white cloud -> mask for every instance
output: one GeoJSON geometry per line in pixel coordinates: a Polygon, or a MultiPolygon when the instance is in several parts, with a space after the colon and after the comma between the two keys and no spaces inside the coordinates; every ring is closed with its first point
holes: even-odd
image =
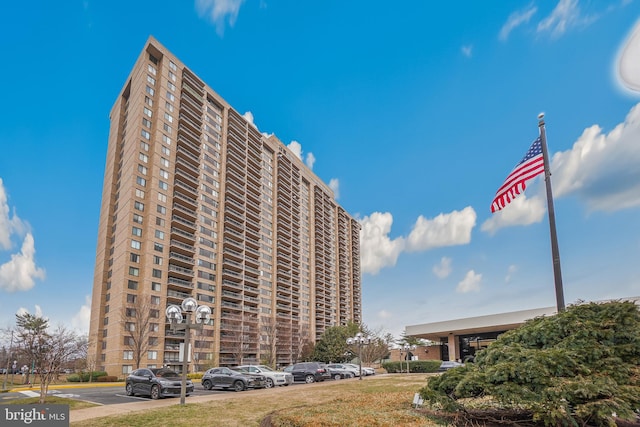
{"type": "Polygon", "coordinates": [[[446,257],[442,257],[439,264],[435,265],[432,270],[433,272],[438,278],[443,279],[449,276],[452,271],[451,265],[452,261],[451,258],[446,257]]]}
{"type": "Polygon", "coordinates": [[[36,266],[34,258],[35,253],[34,240],[30,232],[26,234],[20,253],[11,255],[11,260],[0,266],[0,289],[10,292],[19,291],[25,291],[31,289],[35,283],[35,279],[39,279],[43,280],[45,276],[44,270],[36,266]]]}
{"type": "Polygon", "coordinates": [[[528,225],[539,222],[542,220],[546,211],[546,200],[543,194],[537,194],[528,199],[525,193],[519,195],[505,208],[492,214],[492,216],[482,224],[481,230],[492,235],[502,228],[521,225],[528,225]]]}
{"type": "Polygon", "coordinates": [[[298,141],[292,140],[287,146],[287,147],[298,159],[302,160],[302,149],[301,145],[298,141]]]}
{"type": "Polygon", "coordinates": [[[335,199],[338,200],[340,196],[339,187],[339,180],[336,178],[332,178],[329,183],[329,186],[334,193],[335,199]]]}
{"type": "Polygon", "coordinates": [[[448,214],[441,214],[431,220],[425,219],[422,215],[418,218],[408,238],[400,237],[391,240],[389,235],[393,221],[392,214],[376,212],[360,221],[362,227],[360,236],[361,248],[362,272],[375,275],[384,267],[395,266],[398,257],[403,251],[416,252],[428,250],[440,247],[465,244],[469,243],[471,238],[471,231],[475,225],[476,217],[475,212],[470,206],[460,211],[454,211],[448,214]]]}
{"type": "Polygon", "coordinates": [[[27,225],[14,213],[10,217],[10,208],[8,204],[8,198],[4,187],[2,178],[0,178],[0,249],[10,249],[12,245],[11,242],[11,235],[15,233],[20,234],[24,233],[27,227],[27,225]]]}
{"type": "Polygon", "coordinates": [[[624,122],[619,124],[609,134],[604,134],[598,125],[587,127],[569,151],[556,153],[551,160],[552,180],[554,197],[573,195],[584,201],[590,210],[614,211],[640,205],[640,104],[636,104],[629,112],[624,122]]]}
{"type": "Polygon", "coordinates": [[[378,318],[382,320],[384,320],[388,319],[392,317],[392,315],[389,311],[385,310],[380,310],[377,314],[378,318]]]}
{"type": "Polygon", "coordinates": [[[640,19],[631,31],[630,34],[623,44],[619,52],[618,59],[616,62],[618,83],[622,85],[628,89],[636,92],[640,92],[640,19]]]}
{"type": "Polygon", "coordinates": [[[518,269],[516,265],[510,265],[507,270],[507,274],[505,278],[505,282],[508,283],[510,282],[514,274],[516,273],[518,269]]]}
{"type": "Polygon", "coordinates": [[[257,129],[257,125],[254,122],[254,117],[252,113],[253,112],[247,111],[242,116],[247,122],[257,129]]]}
{"type": "Polygon", "coordinates": [[[316,160],[314,155],[311,152],[307,154],[306,158],[305,163],[309,169],[313,169],[313,168],[315,161],[316,160]]]}
{"type": "Polygon", "coordinates": [[[79,310],[71,319],[71,326],[82,333],[87,333],[89,329],[89,326],[91,314],[91,296],[87,295],[85,298],[85,304],[82,305],[79,310]]]}
{"type": "MultiPolygon", "coordinates": [[[[296,157],[302,161],[304,152],[303,152],[301,144],[297,140],[293,140],[286,146],[296,157]]],[[[314,154],[310,152],[306,154],[306,159],[305,163],[309,169],[313,169],[314,164],[316,160],[314,154]]]]}
{"type": "Polygon", "coordinates": [[[461,51],[464,56],[470,58],[472,55],[473,46],[471,45],[465,45],[461,47],[461,51]]]}
{"type": "Polygon", "coordinates": [[[241,6],[244,2],[244,0],[196,0],[195,7],[200,17],[206,17],[215,25],[217,34],[221,37],[224,33],[225,25],[226,20],[231,28],[234,26],[241,6]]]}
{"type": "Polygon", "coordinates": [[[467,272],[467,273],[464,279],[458,284],[456,288],[456,292],[460,293],[477,292],[480,290],[480,286],[482,278],[482,274],[476,274],[473,269],[467,272]]]}
{"type": "Polygon", "coordinates": [[[422,251],[438,247],[442,247],[469,243],[471,239],[471,232],[476,223],[476,214],[473,208],[469,206],[460,211],[454,211],[448,214],[441,214],[430,220],[425,218],[421,215],[416,222],[407,240],[407,251],[410,252],[422,251]]]}
{"type": "Polygon", "coordinates": [[[582,16],[577,0],[560,0],[549,16],[538,23],[537,31],[539,33],[549,32],[553,38],[559,37],[572,27],[589,25],[599,18],[595,15],[589,16],[582,16]]]}
{"type": "Polygon", "coordinates": [[[531,4],[527,9],[520,11],[513,12],[508,18],[506,23],[502,27],[499,34],[499,39],[503,41],[507,40],[510,34],[514,29],[523,24],[527,23],[536,12],[537,11],[537,7],[531,4]]]}
{"type": "Polygon", "coordinates": [[[363,273],[377,274],[383,268],[395,265],[398,257],[402,251],[404,246],[404,239],[400,237],[392,240],[388,236],[394,219],[390,213],[382,213],[376,212],[364,218],[360,221],[362,227],[360,236],[362,269],[363,273]]]}

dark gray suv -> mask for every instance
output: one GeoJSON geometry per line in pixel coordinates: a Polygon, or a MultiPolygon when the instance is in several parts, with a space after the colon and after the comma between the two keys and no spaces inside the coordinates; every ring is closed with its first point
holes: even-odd
{"type": "Polygon", "coordinates": [[[311,383],[328,379],[330,379],[330,374],[324,363],[314,362],[302,362],[294,365],[290,371],[294,377],[294,381],[303,381],[307,383],[311,383]]]}

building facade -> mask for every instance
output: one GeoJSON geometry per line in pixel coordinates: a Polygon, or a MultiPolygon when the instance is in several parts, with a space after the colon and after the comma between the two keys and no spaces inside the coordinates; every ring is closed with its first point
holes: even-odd
{"type": "Polygon", "coordinates": [[[296,362],[305,344],[317,340],[328,327],[361,321],[360,224],[336,203],[332,190],[325,184],[274,136],[265,136],[158,42],[150,36],[112,109],[97,245],[91,312],[89,358],[95,368],[113,375],[123,375],[135,368],[169,366],[180,371],[185,331],[173,330],[165,319],[165,307],[191,297],[212,309],[212,319],[191,337],[190,370],[201,370],[209,366],[265,362],[280,365],[296,362]]]}

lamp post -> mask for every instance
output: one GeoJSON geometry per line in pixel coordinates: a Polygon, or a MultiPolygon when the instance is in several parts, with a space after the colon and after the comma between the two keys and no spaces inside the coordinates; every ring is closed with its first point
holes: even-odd
{"type": "Polygon", "coordinates": [[[362,380],[362,347],[371,343],[371,339],[369,336],[365,336],[359,331],[354,337],[349,337],[346,341],[348,345],[357,345],[358,349],[359,367],[359,379],[362,380]]]}
{"type": "Polygon", "coordinates": [[[181,330],[185,330],[185,336],[182,366],[181,396],[180,401],[181,406],[185,404],[186,390],[186,376],[188,364],[188,356],[190,344],[190,333],[192,329],[202,329],[202,323],[210,320],[211,316],[211,308],[203,305],[199,306],[196,299],[190,297],[183,300],[181,306],[173,304],[168,306],[165,311],[166,317],[171,326],[172,331],[181,330]],[[191,312],[195,312],[195,317],[196,323],[191,323],[191,312]]]}
{"type": "Polygon", "coordinates": [[[416,347],[416,345],[410,345],[409,343],[405,343],[404,345],[403,343],[402,349],[404,349],[405,353],[405,357],[407,361],[407,373],[410,373],[409,362],[409,355],[410,351],[415,351],[416,347]]]}

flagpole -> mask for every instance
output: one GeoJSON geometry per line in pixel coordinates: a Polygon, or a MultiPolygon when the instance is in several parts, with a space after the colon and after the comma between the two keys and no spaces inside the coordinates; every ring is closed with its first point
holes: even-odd
{"type": "Polygon", "coordinates": [[[550,166],[546,141],[546,137],[544,117],[544,112],[538,115],[540,135],[543,157],[548,210],[553,266],[557,309],[558,313],[564,311],[565,307],[560,260],[555,220],[555,215],[551,184],[551,177],[550,166]]]}

